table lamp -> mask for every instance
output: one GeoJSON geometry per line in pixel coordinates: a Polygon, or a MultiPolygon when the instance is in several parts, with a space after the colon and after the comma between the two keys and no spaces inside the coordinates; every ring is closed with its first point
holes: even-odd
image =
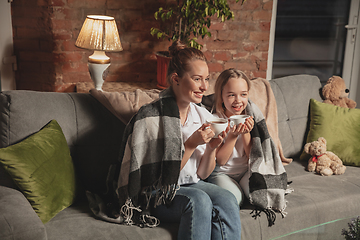
{"type": "Polygon", "coordinates": [[[110,58],[105,54],[105,50],[106,51],[114,52],[123,50],[120,40],[118,32],[116,23],[114,18],[109,16],[95,15],[88,15],[85,20],[77,39],[75,45],[80,48],[94,50],[93,54],[89,56],[88,61],[88,66],[91,77],[94,83],[97,90],[102,90],[102,86],[104,81],[105,76],[104,72],[110,65],[110,58]]]}

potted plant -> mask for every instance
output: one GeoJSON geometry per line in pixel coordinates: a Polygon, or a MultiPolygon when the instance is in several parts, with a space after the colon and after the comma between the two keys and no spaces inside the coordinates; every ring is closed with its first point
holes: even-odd
{"type": "MultiPolygon", "coordinates": [[[[211,37],[211,33],[207,30],[211,27],[211,21],[215,16],[223,22],[234,18],[234,13],[231,11],[227,0],[170,0],[165,8],[161,7],[155,12],[154,16],[156,20],[161,21],[161,29],[157,28],[151,28],[151,34],[159,39],[166,39],[173,42],[179,40],[188,46],[199,49],[203,48],[201,44],[197,42],[198,37],[204,38],[206,36],[211,37]]],[[[166,88],[166,75],[167,65],[170,59],[168,52],[157,52],[158,66],[157,68],[158,72],[158,87],[162,88],[166,88]]],[[[241,5],[247,0],[236,0],[236,2],[241,1],[241,5]]]]}
{"type": "Polygon", "coordinates": [[[349,223],[348,224],[348,230],[344,229],[342,229],[342,231],[341,235],[343,235],[344,236],[346,240],[356,240],[360,239],[360,216],[356,217],[358,218],[352,219],[353,220],[349,223]]]}

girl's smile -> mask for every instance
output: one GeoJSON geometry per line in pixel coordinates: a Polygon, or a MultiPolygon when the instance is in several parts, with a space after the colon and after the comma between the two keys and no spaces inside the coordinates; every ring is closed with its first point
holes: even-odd
{"type": "Polygon", "coordinates": [[[224,107],[225,105],[225,114],[228,118],[229,117],[233,115],[238,115],[242,114],[247,105],[248,101],[248,92],[249,94],[247,82],[244,79],[240,78],[230,78],[223,88],[222,96],[224,107]]]}

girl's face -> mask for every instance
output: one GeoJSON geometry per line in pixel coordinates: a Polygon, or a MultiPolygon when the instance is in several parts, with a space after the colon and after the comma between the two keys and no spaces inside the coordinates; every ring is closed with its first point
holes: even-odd
{"type": "Polygon", "coordinates": [[[177,96],[177,101],[183,103],[188,104],[191,102],[197,103],[201,103],[204,92],[208,89],[209,83],[209,72],[208,67],[206,62],[201,60],[195,60],[191,62],[189,71],[185,73],[182,78],[176,78],[176,81],[173,82],[179,90],[179,94],[177,96]]]}
{"type": "Polygon", "coordinates": [[[229,117],[233,115],[238,115],[242,114],[248,103],[248,95],[249,93],[247,81],[241,78],[230,78],[224,87],[223,86],[222,97],[223,103],[225,107],[225,114],[228,118],[229,117]]]}

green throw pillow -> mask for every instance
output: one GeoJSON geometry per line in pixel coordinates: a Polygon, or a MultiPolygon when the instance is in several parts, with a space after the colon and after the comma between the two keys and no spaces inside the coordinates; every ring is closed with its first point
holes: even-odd
{"type": "MultiPolygon", "coordinates": [[[[306,143],[315,141],[320,137],[324,137],[327,142],[327,150],[335,153],[343,162],[346,165],[360,166],[360,109],[352,109],[335,106],[327,103],[322,103],[311,98],[310,103],[310,126],[306,143]]],[[[307,160],[311,157],[303,151],[300,159],[307,160]]]]}
{"type": "Polygon", "coordinates": [[[61,128],[56,120],[52,120],[38,132],[30,136],[16,144],[0,149],[0,162],[26,197],[44,224],[52,218],[59,212],[73,203],[76,188],[75,173],[73,163],[67,143],[61,128]]]}

